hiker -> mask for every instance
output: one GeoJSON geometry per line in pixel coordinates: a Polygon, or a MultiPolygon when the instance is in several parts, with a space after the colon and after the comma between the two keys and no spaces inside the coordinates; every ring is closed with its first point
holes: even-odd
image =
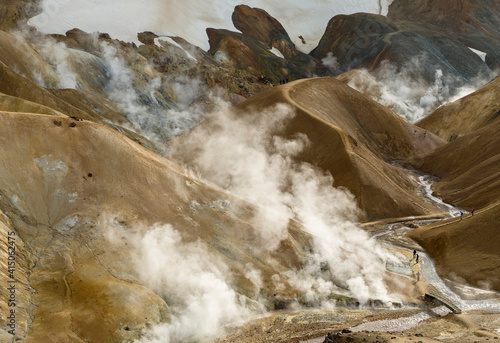
{"type": "Polygon", "coordinates": [[[413,250],[413,257],[414,259],[416,254],[417,254],[416,250],[413,250]]]}
{"type": "Polygon", "coordinates": [[[474,214],[474,209],[473,207],[471,211],[473,217],[474,214]]]}
{"type": "Polygon", "coordinates": [[[463,218],[463,213],[464,212],[460,211],[461,221],[463,218]]]}
{"type": "Polygon", "coordinates": [[[416,262],[418,265],[419,256],[420,255],[416,254],[416,262]]]}
{"type": "Polygon", "coordinates": [[[417,282],[420,281],[420,272],[417,272],[417,282]]]}

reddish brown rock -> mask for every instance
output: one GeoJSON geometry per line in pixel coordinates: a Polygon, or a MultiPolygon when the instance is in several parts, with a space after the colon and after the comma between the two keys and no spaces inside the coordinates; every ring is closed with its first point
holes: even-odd
{"type": "Polygon", "coordinates": [[[0,0],[0,30],[9,31],[18,27],[26,25],[26,22],[32,17],[38,14],[40,11],[39,3],[42,1],[36,0],[31,1],[27,0],[0,0]]]}
{"type": "Polygon", "coordinates": [[[232,20],[235,27],[243,33],[253,37],[261,42],[269,49],[276,47],[283,53],[285,57],[290,58],[296,54],[296,50],[287,32],[279,22],[265,11],[258,8],[254,8],[244,5],[235,6],[235,9],[232,15],[232,20]]]}
{"type": "Polygon", "coordinates": [[[142,43],[148,45],[155,44],[154,40],[160,36],[148,31],[146,32],[138,33],[138,40],[142,43]]]}
{"type": "MultiPolygon", "coordinates": [[[[239,69],[258,71],[262,68],[260,68],[261,61],[259,57],[248,45],[244,44],[242,40],[227,34],[226,30],[217,30],[208,28],[207,31],[211,48],[210,51],[215,53],[218,52],[224,54],[224,57],[220,57],[218,61],[222,61],[225,57],[229,63],[239,69]]],[[[218,55],[214,56],[218,59],[218,55]]]]}

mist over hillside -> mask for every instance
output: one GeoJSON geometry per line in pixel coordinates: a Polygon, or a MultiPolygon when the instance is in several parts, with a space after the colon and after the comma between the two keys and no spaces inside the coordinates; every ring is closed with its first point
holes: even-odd
{"type": "Polygon", "coordinates": [[[403,341],[412,334],[432,342],[487,340],[499,338],[500,295],[497,223],[500,188],[499,94],[500,8],[494,0],[474,1],[266,1],[262,0],[203,2],[144,1],[0,0],[0,239],[0,263],[5,269],[0,275],[0,341],[45,342],[286,342],[330,342],[403,341]]]}

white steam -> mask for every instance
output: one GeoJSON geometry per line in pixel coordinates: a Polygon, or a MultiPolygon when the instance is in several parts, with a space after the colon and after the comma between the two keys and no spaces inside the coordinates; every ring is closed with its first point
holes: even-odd
{"type": "Polygon", "coordinates": [[[31,69],[28,75],[25,75],[19,71],[16,65],[11,67],[15,72],[24,77],[31,77],[32,80],[42,87],[56,89],[77,89],[79,85],[78,82],[78,70],[72,66],[72,50],[67,47],[63,42],[58,42],[52,38],[45,36],[37,39],[35,43],[29,43],[30,32],[26,30],[17,30],[10,32],[24,43],[28,44],[33,50],[26,55],[30,57],[30,53],[35,53],[41,57],[41,59],[31,59],[31,69]]]}
{"type": "Polygon", "coordinates": [[[127,118],[135,126],[128,128],[136,131],[153,142],[160,148],[164,146],[166,141],[182,133],[197,124],[206,114],[196,102],[198,98],[207,92],[207,88],[199,79],[182,76],[164,78],[158,74],[152,72],[148,73],[156,76],[145,81],[145,76],[131,68],[128,62],[113,45],[102,41],[100,45],[102,59],[107,68],[108,82],[107,86],[108,98],[117,104],[125,114],[127,118]],[[166,88],[170,99],[166,99],[163,92],[166,88]]]}
{"type": "Polygon", "coordinates": [[[336,57],[334,57],[332,52],[329,52],[326,57],[321,60],[323,65],[332,73],[334,74],[338,73],[339,69],[339,64],[336,57]]]}
{"type": "Polygon", "coordinates": [[[145,335],[139,342],[159,342],[163,343],[205,340],[213,336],[225,325],[248,319],[254,313],[245,307],[245,298],[238,295],[230,286],[228,279],[228,269],[221,259],[209,251],[204,243],[199,241],[190,243],[182,241],[180,234],[169,225],[157,225],[149,230],[136,244],[141,253],[138,258],[136,268],[142,280],[156,293],[165,298],[172,312],[172,319],[170,323],[156,326],[145,335]]]}
{"type": "Polygon", "coordinates": [[[41,49],[45,55],[49,62],[55,69],[56,74],[58,78],[59,82],[58,88],[65,89],[77,89],[78,84],[76,75],[71,69],[68,60],[70,58],[70,54],[68,49],[64,43],[56,42],[52,40],[48,39],[42,44],[41,49]]]}
{"type": "Polygon", "coordinates": [[[415,123],[422,119],[440,106],[456,100],[473,92],[486,83],[490,79],[487,77],[478,76],[471,85],[467,85],[455,90],[451,90],[449,84],[453,83],[440,69],[436,70],[433,84],[429,85],[414,77],[415,71],[419,71],[420,58],[413,58],[405,67],[400,70],[394,65],[386,61],[382,62],[381,67],[374,71],[370,72],[365,69],[359,70],[349,82],[349,86],[367,95],[381,104],[391,109],[396,113],[410,122],[415,123]]]}
{"type": "Polygon", "coordinates": [[[147,111],[146,107],[139,103],[139,95],[134,84],[133,71],[127,66],[125,61],[118,53],[115,47],[105,42],[101,43],[102,57],[105,61],[107,66],[109,82],[107,87],[109,96],[109,99],[121,106],[126,114],[128,119],[135,123],[138,122],[139,116],[147,111]]]}
{"type": "Polygon", "coordinates": [[[288,273],[276,279],[277,283],[284,280],[302,292],[305,301],[316,306],[330,304],[330,296],[338,290],[338,286],[349,289],[352,295],[364,303],[371,298],[389,302],[395,299],[387,289],[383,279],[384,271],[384,261],[391,258],[371,240],[366,233],[355,225],[359,212],[353,195],[346,190],[333,187],[334,178],[309,164],[297,161],[295,157],[309,145],[308,137],[300,133],[292,137],[282,137],[277,135],[294,116],[294,112],[288,105],[280,104],[258,114],[236,115],[227,109],[222,109],[209,125],[195,129],[189,137],[173,150],[172,156],[188,163],[189,167],[236,195],[258,206],[252,221],[261,236],[261,247],[270,251],[276,249],[283,240],[288,238],[289,221],[293,219],[301,223],[313,237],[314,249],[303,270],[288,273]]]}
{"type": "MultiPolygon", "coordinates": [[[[352,295],[363,304],[374,298],[385,302],[398,301],[386,285],[384,262],[392,258],[354,224],[359,214],[353,195],[344,189],[334,188],[332,176],[296,159],[310,144],[304,133],[286,137],[278,135],[294,117],[294,111],[289,105],[281,104],[257,114],[234,114],[224,102],[219,107],[218,115],[208,120],[210,125],[199,126],[177,146],[174,142],[172,157],[183,156],[192,168],[211,181],[217,183],[236,196],[254,204],[253,217],[249,220],[261,238],[254,241],[252,251],[266,255],[278,248],[283,240],[291,239],[288,231],[292,220],[299,223],[312,238],[312,251],[303,257],[302,268],[268,275],[250,263],[241,266],[245,276],[259,290],[265,290],[260,295],[284,292],[291,287],[299,293],[295,306],[335,306],[334,294],[352,295]],[[275,288],[267,289],[263,279],[268,277],[275,288]]],[[[138,343],[204,341],[218,335],[225,326],[246,321],[263,310],[269,299],[261,298],[264,303],[259,305],[234,291],[231,272],[220,255],[200,240],[192,242],[183,241],[178,231],[168,224],[158,224],[146,229],[141,227],[135,232],[147,232],[141,236],[132,236],[131,252],[136,258],[135,270],[141,282],[165,300],[171,311],[171,322],[157,325],[145,331],[138,343]]],[[[120,228],[110,227],[109,242],[118,242],[123,232],[120,228]]]]}

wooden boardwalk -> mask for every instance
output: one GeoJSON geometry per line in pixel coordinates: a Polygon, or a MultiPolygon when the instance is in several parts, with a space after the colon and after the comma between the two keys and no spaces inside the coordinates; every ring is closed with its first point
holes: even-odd
{"type": "Polygon", "coordinates": [[[426,287],[425,295],[431,298],[435,299],[440,302],[448,308],[454,313],[457,314],[461,314],[462,312],[451,300],[447,298],[439,291],[433,286],[429,284],[426,287]]]}

